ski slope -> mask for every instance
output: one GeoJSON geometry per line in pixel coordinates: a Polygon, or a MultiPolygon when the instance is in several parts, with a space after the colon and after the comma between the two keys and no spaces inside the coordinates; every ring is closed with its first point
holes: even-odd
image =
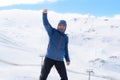
{"type": "MultiPolygon", "coordinates": [[[[60,19],[64,19],[68,21],[68,25],[66,33],[69,37],[69,52],[71,60],[71,62],[70,66],[67,66],[67,69],[69,80],[88,80],[88,70],[92,70],[91,76],[91,80],[120,80],[120,35],[119,37],[120,31],[120,18],[119,16],[115,16],[111,18],[107,17],[97,17],[90,14],[83,15],[81,14],[62,14],[51,11],[49,11],[48,17],[51,24],[56,28],[56,26],[60,19]]],[[[38,80],[39,78],[42,63],[46,52],[48,41],[48,37],[46,32],[42,24],[42,10],[38,11],[22,10],[2,10],[4,11],[0,11],[0,72],[3,74],[0,74],[0,80],[38,80]]],[[[51,72],[48,77],[48,80],[58,80],[60,79],[58,74],[54,67],[53,68],[51,72]]]]}

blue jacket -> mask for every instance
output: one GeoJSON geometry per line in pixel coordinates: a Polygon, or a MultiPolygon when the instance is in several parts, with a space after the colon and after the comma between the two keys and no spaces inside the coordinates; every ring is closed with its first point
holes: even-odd
{"type": "Polygon", "coordinates": [[[49,42],[47,52],[46,57],[57,61],[63,61],[64,60],[64,56],[66,60],[68,62],[70,62],[70,60],[68,52],[68,36],[66,34],[62,33],[56,29],[51,26],[47,18],[47,13],[43,13],[43,23],[46,30],[48,34],[49,38],[49,42]]]}

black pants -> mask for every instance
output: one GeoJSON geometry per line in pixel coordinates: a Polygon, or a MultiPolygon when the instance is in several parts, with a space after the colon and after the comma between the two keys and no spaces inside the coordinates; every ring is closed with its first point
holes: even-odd
{"type": "Polygon", "coordinates": [[[64,61],[57,61],[47,58],[45,58],[44,63],[42,67],[40,78],[40,80],[46,80],[50,71],[54,64],[56,66],[54,67],[58,70],[57,71],[59,74],[61,78],[61,80],[68,80],[67,74],[65,66],[64,61]]]}

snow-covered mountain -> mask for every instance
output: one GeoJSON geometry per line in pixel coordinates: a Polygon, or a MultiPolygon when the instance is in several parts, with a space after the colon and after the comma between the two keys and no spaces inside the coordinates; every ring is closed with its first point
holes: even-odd
{"type": "MultiPolygon", "coordinates": [[[[97,17],[90,14],[84,14],[86,15],[78,14],[72,14],[68,13],[64,14],[58,13],[51,11],[49,11],[48,16],[49,21],[55,29],[60,19],[65,19],[68,23],[66,34],[68,34],[69,38],[69,52],[71,60],[71,65],[67,67],[69,80],[87,80],[88,78],[88,70],[91,70],[95,73],[91,74],[92,76],[92,80],[120,80],[120,35],[120,16],[118,15],[111,18],[109,17],[97,17]]],[[[48,41],[48,37],[42,23],[42,10],[38,11],[24,10],[2,10],[4,11],[0,11],[0,72],[4,74],[0,74],[0,80],[38,80],[40,74],[40,70],[43,59],[42,56],[44,56],[46,52],[48,41]]],[[[55,69],[53,68],[49,76],[48,80],[57,80],[60,78],[59,77],[55,69]]]]}

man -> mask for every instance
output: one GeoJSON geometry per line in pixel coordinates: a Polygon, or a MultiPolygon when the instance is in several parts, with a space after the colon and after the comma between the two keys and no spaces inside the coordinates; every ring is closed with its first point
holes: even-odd
{"type": "Polygon", "coordinates": [[[66,21],[64,20],[60,20],[60,22],[58,24],[57,29],[53,28],[50,24],[47,18],[47,13],[48,13],[47,9],[44,9],[43,12],[43,23],[46,30],[48,34],[49,38],[49,42],[46,57],[45,55],[44,63],[41,70],[40,80],[46,80],[49,73],[52,67],[55,65],[55,67],[61,78],[61,80],[68,80],[66,69],[64,62],[64,56],[66,60],[66,62],[67,66],[68,65],[70,64],[70,60],[68,52],[68,37],[65,33],[65,32],[67,25],[66,21]]]}

